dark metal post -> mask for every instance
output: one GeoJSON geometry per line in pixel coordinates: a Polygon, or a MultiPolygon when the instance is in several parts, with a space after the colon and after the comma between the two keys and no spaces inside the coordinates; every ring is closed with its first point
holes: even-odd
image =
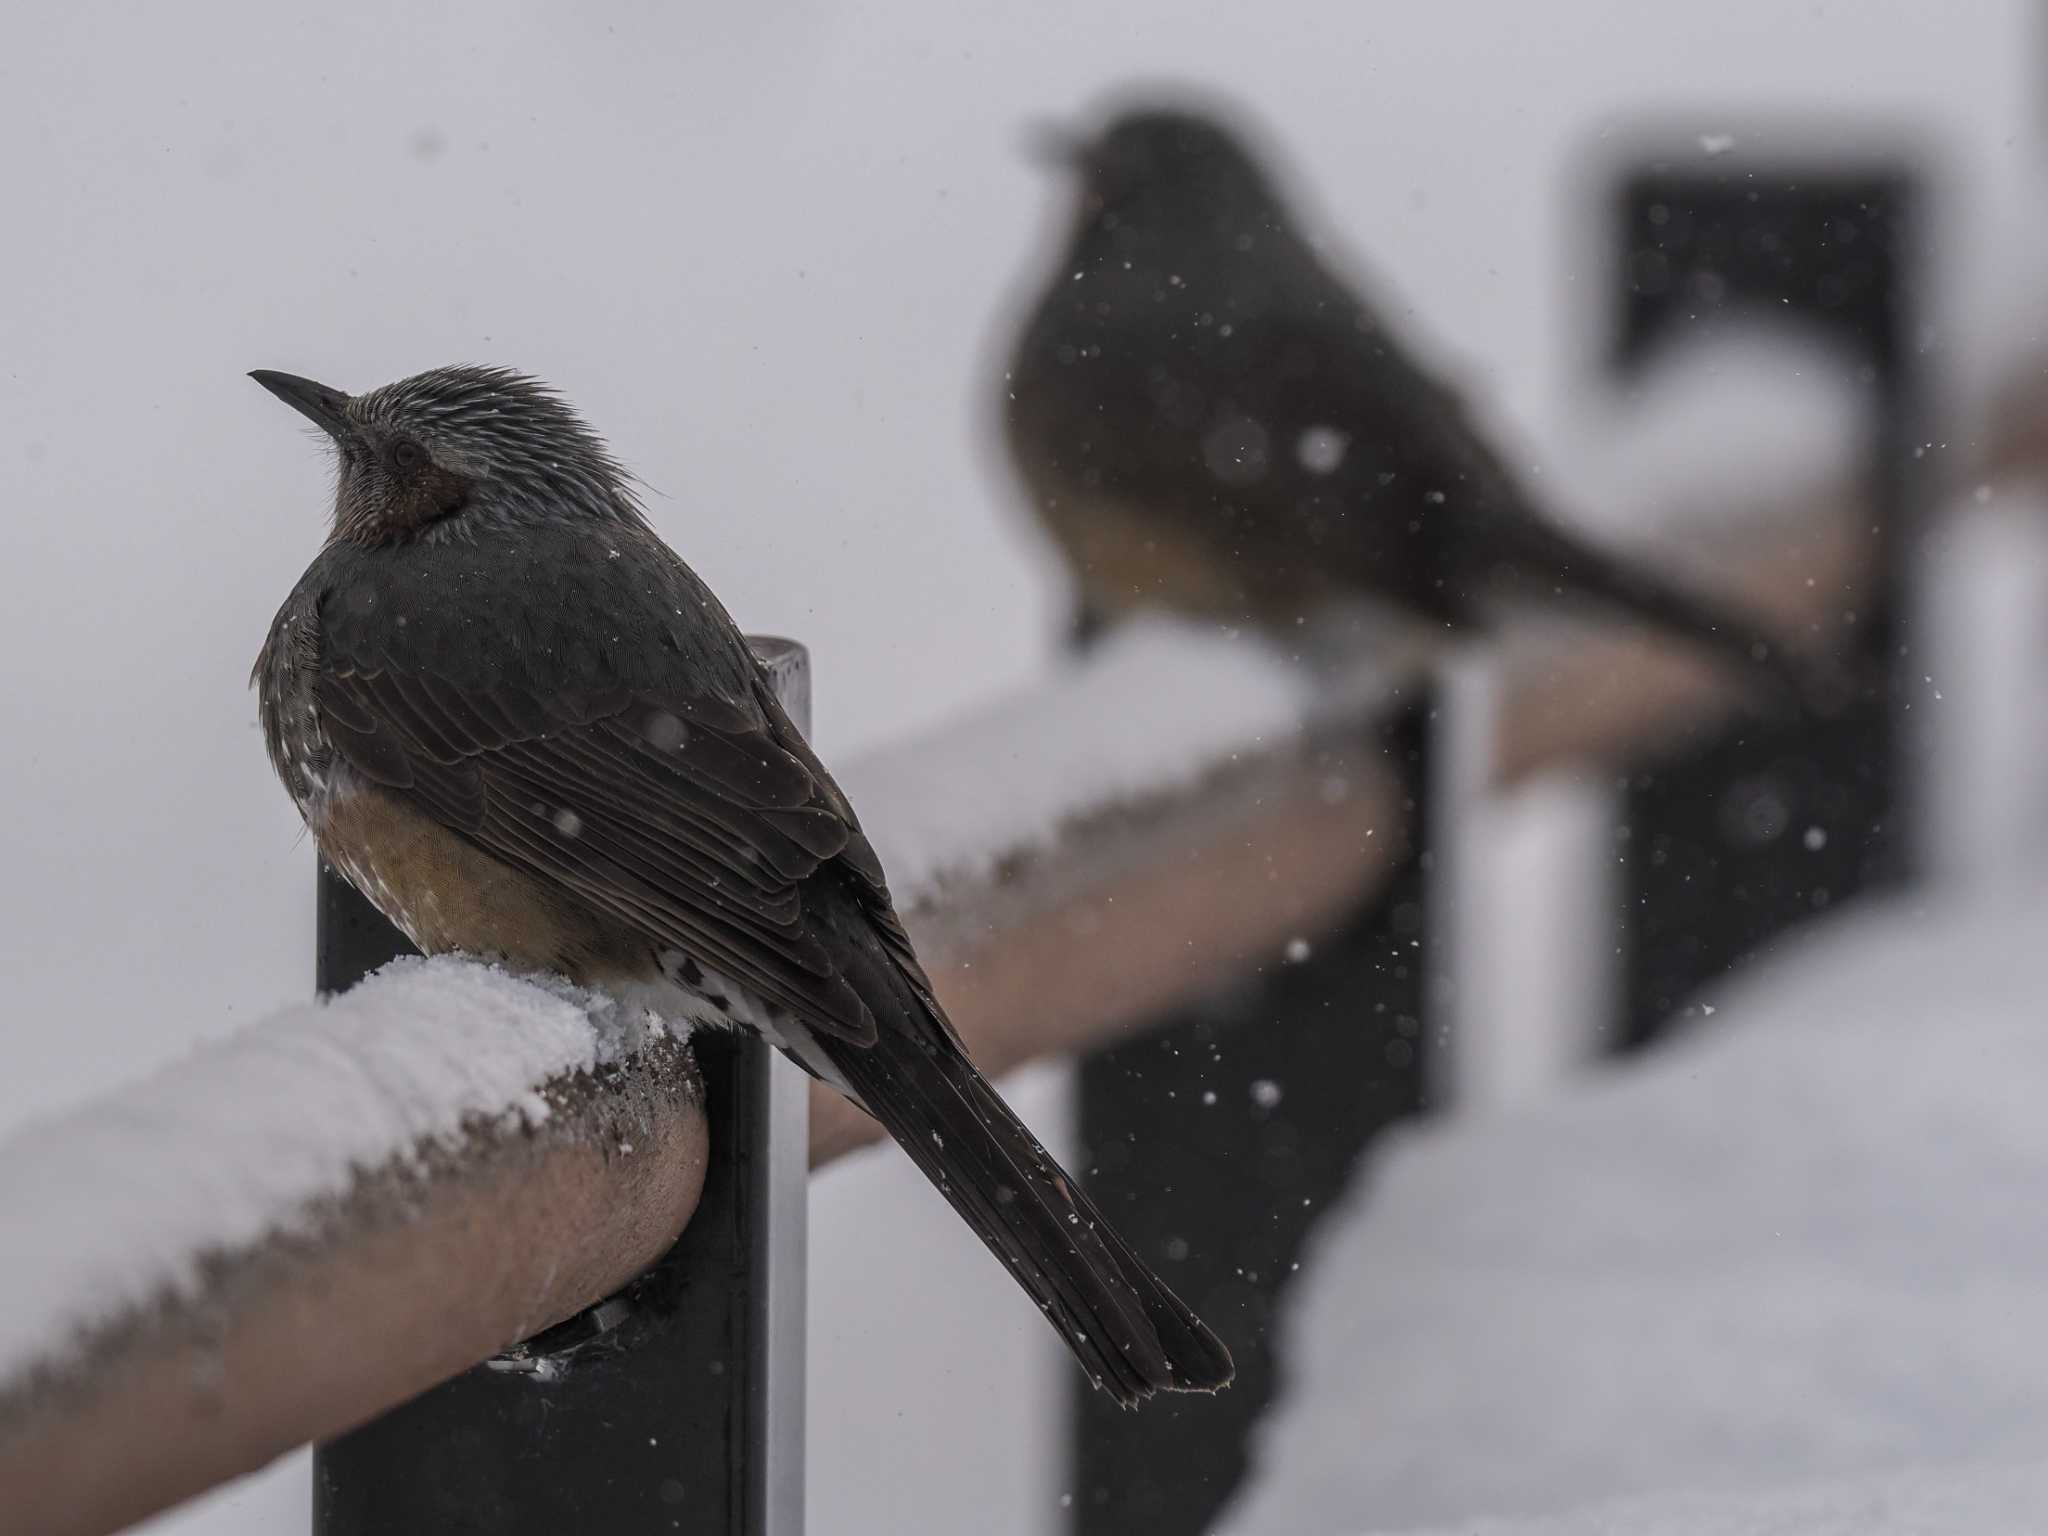
{"type": "Polygon", "coordinates": [[[1774,937],[1853,896],[1904,877],[1908,845],[1901,828],[1903,743],[1896,709],[1903,561],[1921,494],[1913,427],[1919,407],[1912,341],[1915,181],[1908,169],[1890,165],[1862,172],[1748,164],[1733,155],[1704,166],[1655,164],[1622,177],[1611,208],[1619,243],[1618,321],[1610,365],[1618,375],[1636,374],[1664,347],[1710,335],[1731,314],[1818,329],[1865,359],[1870,409],[1867,540],[1872,586],[1857,607],[1857,649],[1876,680],[1839,718],[1786,724],[1740,719],[1704,748],[1642,769],[1630,782],[1626,808],[1622,1047],[1652,1040],[1690,995],[1774,937]]]}
{"type": "MultiPolygon", "coordinates": [[[[1346,1185],[1363,1150],[1381,1130],[1421,1106],[1425,980],[1423,867],[1412,850],[1383,897],[1297,960],[1275,953],[1267,969],[1232,992],[1083,1062],[1078,1075],[1082,1177],[1108,1219],[1226,1341],[1238,1369],[1234,1386],[1215,1397],[1163,1397],[1130,1414],[1081,1383],[1075,1407],[1073,1530],[1085,1536],[1189,1536],[1207,1529],[1246,1471],[1250,1430],[1276,1393],[1274,1324],[1308,1232],[1346,1185]]],[[[1417,838],[1429,711],[1417,707],[1388,731],[1384,749],[1399,765],[1417,838]]]]}
{"type": "MultiPolygon", "coordinates": [[[[803,1525],[804,1242],[808,1136],[806,1078],[752,1035],[708,1031],[693,1038],[706,1089],[712,1155],[700,1203],[677,1246],[627,1292],[315,1450],[314,1536],[380,1536],[429,1532],[485,1536],[562,1536],[573,1531],[638,1536],[681,1531],[729,1536],[797,1536],[803,1525]]],[[[411,946],[324,865],[320,873],[318,985],[339,991],[411,946]]],[[[806,652],[792,641],[754,640],[793,718],[808,729],[809,677],[806,652]]]]}

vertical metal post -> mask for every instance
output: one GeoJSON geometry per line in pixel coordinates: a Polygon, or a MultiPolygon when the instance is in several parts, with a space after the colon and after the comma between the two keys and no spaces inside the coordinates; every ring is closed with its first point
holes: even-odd
{"type": "MultiPolygon", "coordinates": [[[[454,1378],[353,1432],[315,1448],[314,1536],[430,1532],[485,1536],[554,1536],[583,1531],[628,1536],[684,1531],[722,1536],[797,1536],[802,1531],[808,1100],[804,1075],[750,1033],[702,1032],[692,1039],[705,1082],[712,1155],[699,1205],[677,1245],[630,1289],[506,1355],[454,1378]]],[[[323,866],[320,874],[318,985],[339,991],[410,947],[354,890],[323,866]]],[[[794,641],[755,638],[752,643],[797,725],[809,727],[809,658],[794,641]]]]}
{"type": "MultiPolygon", "coordinates": [[[[1907,168],[1756,166],[1737,155],[1704,165],[1657,163],[1622,177],[1611,208],[1620,253],[1613,371],[1632,375],[1663,345],[1710,334],[1732,312],[1820,329],[1866,358],[1871,415],[1867,565],[1874,580],[1856,615],[1860,654],[1879,679],[1898,667],[1905,549],[1923,493],[1913,425],[1919,406],[1911,340],[1916,186],[1907,168]]],[[[1896,683],[1877,682],[1837,718],[1785,724],[1740,719],[1703,749],[1643,769],[1631,779],[1625,810],[1624,997],[1619,1043],[1630,1048],[1653,1040],[1688,996],[1774,937],[1862,892],[1903,878],[1910,850],[1898,824],[1905,797],[1896,683]]]]}
{"type": "MultiPolygon", "coordinates": [[[[1423,861],[1411,850],[1383,897],[1299,960],[1276,954],[1262,974],[1141,1036],[1084,1060],[1078,1073],[1082,1178],[1108,1219],[1225,1341],[1237,1366],[1237,1381],[1222,1395],[1160,1398],[1131,1414],[1080,1382],[1074,1409],[1072,1530],[1085,1536],[1192,1536],[1207,1529],[1246,1471],[1250,1430],[1277,1393],[1274,1326],[1307,1234],[1347,1184],[1361,1152],[1379,1132],[1421,1105],[1425,990],[1423,861]]],[[[1399,767],[1418,840],[1429,710],[1423,705],[1406,714],[1379,743],[1360,742],[1348,752],[1383,750],[1399,767]]]]}

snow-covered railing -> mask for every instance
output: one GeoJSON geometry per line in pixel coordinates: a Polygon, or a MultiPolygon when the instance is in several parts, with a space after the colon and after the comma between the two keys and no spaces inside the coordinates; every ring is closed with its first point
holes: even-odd
{"type": "MultiPolygon", "coordinates": [[[[704,1171],[706,1128],[687,1052],[672,1038],[593,999],[446,960],[404,964],[345,996],[233,1034],[165,1072],[0,1143],[0,1228],[10,1235],[10,1305],[0,1317],[0,1474],[9,1531],[109,1531],[312,1440],[335,1434],[616,1291],[671,1243],[690,1215],[704,1171]]],[[[900,902],[948,1009],[990,1071],[1100,1042],[1312,939],[1355,907],[1397,863],[1413,831],[1397,778],[1371,728],[1399,687],[1367,684],[1337,701],[1254,640],[1144,625],[972,720],[846,767],[842,778],[890,866],[900,902]]],[[[1515,660],[1495,732],[1499,776],[1648,744],[1733,699],[1711,670],[1633,642],[1593,640],[1515,660]]],[[[1837,614],[1859,579],[1847,514],[1785,539],[1753,539],[1724,584],[1802,628],[1837,614]]],[[[814,1163],[872,1138],[872,1126],[833,1095],[813,1101],[814,1163]]]]}
{"type": "MultiPolygon", "coordinates": [[[[1141,622],[1037,687],[1002,700],[957,726],[848,764],[842,778],[890,870],[899,905],[949,1012],[988,1071],[1094,1045],[1279,953],[1293,937],[1316,934],[1353,906],[1400,848],[1405,819],[1396,782],[1367,726],[1399,685],[1366,677],[1348,706],[1331,707],[1302,674],[1254,638],[1141,622]]],[[[834,1095],[813,1090],[813,1165],[878,1135],[873,1123],[834,1095]]]]}
{"type": "MultiPolygon", "coordinates": [[[[1037,689],[998,702],[967,722],[847,764],[842,778],[891,871],[899,904],[948,1011],[990,1073],[1101,1044],[1321,935],[1381,888],[1417,836],[1397,772],[1365,725],[1405,696],[1401,679],[1350,679],[1335,702],[1254,639],[1146,623],[1114,637],[1037,689]]],[[[1712,729],[1740,704],[1740,689],[1723,669],[1642,633],[1595,627],[1519,648],[1500,669],[1485,780],[1501,787],[1573,762],[1619,762],[1712,729]]],[[[1823,653],[1843,642],[1842,612],[1853,609],[1869,578],[1861,499],[1848,485],[1833,485],[1791,506],[1759,508],[1737,525],[1740,540],[1706,560],[1699,577],[1823,653]]],[[[873,1123],[828,1090],[813,1088],[813,1166],[877,1136],[873,1123]]]]}
{"type": "Polygon", "coordinates": [[[619,1290],[672,1243],[692,1210],[704,1175],[706,1132],[695,1069],[682,1042],[592,995],[542,987],[466,961],[402,962],[334,1002],[305,1005],[214,1042],[171,1068],[0,1142],[0,1231],[7,1233],[7,1305],[0,1309],[0,1526],[18,1533],[108,1532],[389,1406],[619,1290]]]}

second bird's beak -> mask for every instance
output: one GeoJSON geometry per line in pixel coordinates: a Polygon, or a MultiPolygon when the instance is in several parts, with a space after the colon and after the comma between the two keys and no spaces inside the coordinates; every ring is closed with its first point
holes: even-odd
{"type": "Polygon", "coordinates": [[[352,435],[353,430],[344,412],[350,398],[346,393],[308,379],[286,373],[259,369],[251,372],[248,376],[320,427],[338,442],[352,435]]]}

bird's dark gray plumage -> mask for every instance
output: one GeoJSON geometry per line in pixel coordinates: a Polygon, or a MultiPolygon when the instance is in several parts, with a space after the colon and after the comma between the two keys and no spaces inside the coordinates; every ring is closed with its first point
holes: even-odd
{"type": "Polygon", "coordinates": [[[1096,1381],[1126,1404],[1163,1390],[1215,1390],[1232,1375],[1223,1346],[1118,1237],[971,1065],[894,913],[881,866],[846,799],[778,704],[762,670],[718,600],[647,525],[606,448],[551,391],[500,369],[442,369],[353,397],[285,374],[254,375],[333,438],[340,468],[333,535],[280,610],[254,671],[273,763],[328,859],[425,950],[480,953],[608,989],[686,1022],[750,1026],[873,1113],[1031,1294],[1096,1381]]]}
{"type": "Polygon", "coordinates": [[[1054,149],[1080,182],[1072,234],[1015,346],[1004,401],[1007,444],[1039,518],[1063,551],[1090,620],[1154,606],[1290,635],[1323,612],[1363,600],[1440,634],[1483,627],[1501,602],[1574,603],[1615,609],[1728,659],[1754,676],[1757,662],[1795,672],[1763,625],[1570,537],[1548,520],[1473,425],[1462,402],[1427,372],[1364,298],[1329,268],[1294,223],[1267,172],[1225,127],[1192,111],[1146,110],[1122,115],[1092,140],[1059,138],[1054,149]]]}

